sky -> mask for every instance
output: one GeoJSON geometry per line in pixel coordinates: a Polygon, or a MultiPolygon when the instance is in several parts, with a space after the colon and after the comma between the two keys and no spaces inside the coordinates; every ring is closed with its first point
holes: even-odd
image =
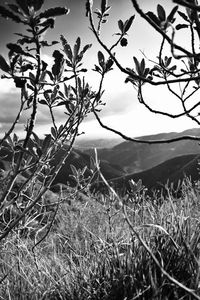
{"type": "MultiPolygon", "coordinates": [[[[126,84],[124,83],[126,76],[115,67],[113,71],[108,74],[103,86],[105,90],[103,100],[106,104],[99,115],[103,123],[129,136],[133,137],[163,132],[180,131],[198,126],[186,117],[178,119],[170,119],[164,116],[159,116],[151,113],[138,102],[136,92],[130,83],[126,84]]],[[[133,56],[143,58],[143,52],[150,59],[155,59],[158,54],[161,38],[150,26],[135,13],[131,1],[113,0],[108,0],[108,4],[112,6],[107,24],[103,25],[101,38],[108,45],[112,45],[117,39],[113,34],[118,31],[118,19],[126,20],[132,15],[136,15],[132,28],[129,30],[128,40],[129,42],[127,47],[119,47],[116,51],[116,56],[124,67],[134,67],[133,60],[133,56]]],[[[97,52],[100,50],[105,53],[101,47],[97,42],[93,34],[89,28],[89,22],[85,15],[85,0],[46,0],[45,7],[62,6],[67,6],[70,10],[69,14],[61,17],[57,17],[54,29],[48,32],[45,38],[48,40],[59,40],[60,34],[63,34],[68,41],[73,45],[78,36],[81,36],[82,45],[92,43],[92,48],[90,48],[85,56],[85,67],[89,70],[85,75],[87,81],[94,89],[98,87],[99,80],[99,76],[91,70],[97,62],[97,52]]],[[[18,110],[20,101],[20,95],[11,80],[0,79],[0,129],[1,135],[8,130],[18,110]]],[[[167,92],[165,87],[146,87],[144,95],[150,105],[157,109],[162,109],[168,112],[176,113],[180,112],[180,108],[175,99],[167,92]]],[[[16,38],[15,32],[19,32],[24,29],[15,23],[13,23],[0,17],[0,52],[6,59],[7,55],[6,43],[15,42],[16,38]]],[[[85,138],[114,138],[116,136],[101,128],[93,115],[89,115],[80,128],[80,132],[85,131],[85,138]]],[[[41,105],[38,115],[36,131],[40,135],[48,133],[51,126],[49,117],[45,109],[41,105]]],[[[150,10],[155,11],[158,3],[164,6],[169,14],[173,6],[171,1],[159,0],[140,0],[139,3],[142,9],[146,12],[150,10]]],[[[51,55],[54,49],[59,49],[59,45],[54,48],[46,48],[42,53],[44,61],[51,62],[51,55]]],[[[25,111],[23,115],[18,127],[18,134],[23,134],[28,111],[25,111]]],[[[64,121],[65,116],[60,109],[56,114],[59,123],[64,121]]],[[[94,9],[100,7],[101,0],[94,0],[94,9]]],[[[8,0],[9,3],[13,3],[13,0],[8,0]]]]}

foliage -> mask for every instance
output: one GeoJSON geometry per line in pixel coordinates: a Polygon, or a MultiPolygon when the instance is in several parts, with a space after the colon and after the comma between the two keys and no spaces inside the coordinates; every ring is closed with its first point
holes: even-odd
{"type": "MultiPolygon", "coordinates": [[[[0,54],[0,69],[4,72],[2,79],[6,78],[13,81],[21,93],[20,108],[15,120],[0,142],[0,152],[3,165],[6,159],[9,163],[9,170],[2,170],[0,199],[1,212],[0,216],[1,224],[0,241],[7,237],[11,231],[17,228],[25,228],[30,224],[35,223],[39,226],[52,222],[40,221],[47,215],[51,215],[49,220],[53,217],[58,205],[57,201],[49,207],[45,200],[46,194],[63,165],[68,158],[76,138],[79,133],[79,126],[86,116],[101,103],[102,87],[102,82],[97,92],[93,91],[83,75],[88,70],[83,65],[83,59],[86,52],[91,48],[91,44],[81,46],[81,37],[77,38],[72,48],[64,35],[60,35],[61,50],[54,50],[52,54],[53,62],[52,66],[42,59],[41,48],[49,47],[58,44],[57,40],[49,43],[44,38],[44,34],[55,26],[55,17],[68,14],[69,9],[65,7],[54,7],[42,11],[44,0],[32,1],[20,1],[16,0],[14,4],[0,7],[0,15],[4,18],[8,18],[15,22],[25,24],[26,33],[17,33],[18,38],[16,43],[8,43],[8,60],[0,54]],[[52,124],[50,131],[42,141],[35,132],[38,112],[42,105],[46,107],[49,113],[49,119],[52,124]],[[15,128],[25,109],[28,113],[24,140],[19,139],[15,132],[15,128]],[[56,119],[56,112],[61,106],[65,119],[63,124],[59,124],[59,120],[56,119]],[[62,156],[56,165],[51,162],[62,152],[62,156]]],[[[112,65],[111,59],[109,60],[103,73],[108,72],[112,65]]]]}
{"type": "MultiPolygon", "coordinates": [[[[124,66],[117,56],[117,45],[124,47],[128,46],[128,40],[132,38],[127,36],[134,23],[136,15],[132,15],[127,21],[117,20],[119,31],[112,36],[117,36],[117,40],[113,41],[111,46],[107,46],[102,37],[103,25],[106,21],[109,21],[109,14],[104,15],[104,8],[112,8],[107,6],[107,2],[93,13],[93,1],[87,1],[87,14],[91,28],[99,44],[113,61],[115,66],[123,73],[127,76],[124,83],[131,83],[137,92],[137,97],[140,103],[146,107],[150,112],[175,119],[185,116],[189,118],[197,124],[200,125],[199,102],[198,98],[199,90],[199,40],[200,34],[198,1],[189,2],[182,0],[174,0],[173,2],[180,4],[175,6],[168,13],[166,8],[159,4],[157,6],[156,13],[152,11],[145,13],[140,6],[143,4],[136,0],[131,0],[134,9],[137,14],[151,26],[153,30],[160,34],[162,40],[159,46],[156,58],[149,58],[143,53],[143,57],[141,61],[133,55],[133,66],[124,66]],[[180,105],[180,113],[174,113],[173,109],[169,112],[166,110],[159,110],[150,105],[147,96],[148,86],[162,86],[166,87],[169,93],[180,105]],[[188,39],[187,45],[184,38],[180,39],[179,33],[187,29],[188,39]],[[98,15],[97,26],[95,25],[94,13],[98,15]],[[181,40],[182,44],[177,44],[176,40],[181,40]]],[[[185,136],[167,140],[154,140],[134,139],[113,128],[104,124],[97,113],[98,112],[94,112],[97,120],[102,127],[119,135],[124,139],[141,143],[162,143],[171,142],[183,139],[191,139],[196,137],[185,136]]],[[[199,141],[199,136],[195,138],[199,141]]]]}
{"type": "Polygon", "coordinates": [[[89,18],[92,31],[108,56],[99,50],[97,54],[98,63],[93,67],[100,77],[98,91],[93,91],[83,74],[88,71],[83,65],[84,54],[91,48],[91,44],[83,45],[79,36],[72,47],[66,37],[60,36],[61,49],[52,52],[53,63],[51,67],[42,58],[40,49],[57,45],[57,41],[48,42],[44,38],[46,32],[55,26],[55,17],[68,14],[69,9],[65,7],[56,7],[43,10],[44,0],[16,0],[14,4],[0,5],[0,16],[24,25],[27,34],[17,33],[18,39],[15,43],[7,43],[8,59],[0,54],[0,68],[5,74],[1,77],[14,81],[16,88],[20,90],[20,108],[15,120],[0,142],[1,163],[10,165],[8,169],[3,168],[0,180],[0,257],[1,261],[0,296],[12,299],[107,299],[200,299],[199,294],[199,190],[192,188],[188,182],[184,183],[182,198],[179,202],[168,193],[168,198],[159,203],[158,199],[145,198],[145,189],[140,181],[138,183],[130,182],[130,193],[122,199],[101,174],[98,159],[91,161],[90,177],[85,178],[86,168],[80,170],[71,165],[72,177],[76,183],[75,187],[60,185],[56,194],[49,191],[56,177],[69,157],[75,140],[79,133],[79,125],[89,113],[93,112],[102,126],[98,113],[102,104],[103,82],[106,75],[116,65],[127,77],[126,82],[132,84],[137,92],[138,100],[152,112],[175,118],[185,115],[199,124],[198,101],[189,108],[184,103],[199,91],[199,55],[195,45],[196,36],[200,35],[198,8],[195,2],[191,4],[187,1],[174,1],[186,8],[186,15],[176,5],[168,14],[161,5],[157,5],[157,15],[152,12],[144,14],[136,1],[131,0],[135,9],[163,38],[159,51],[158,60],[153,62],[133,57],[134,66],[124,68],[117,59],[115,49],[119,44],[123,47],[128,46],[128,34],[135,18],[134,14],[124,21],[118,20],[119,32],[113,34],[118,38],[109,49],[101,39],[101,30],[108,20],[110,7],[106,0],[101,0],[101,7],[95,11],[98,23],[96,29],[94,24],[91,0],[86,1],[86,14],[89,18]],[[166,85],[169,91],[178,98],[184,111],[177,115],[155,110],[148,106],[143,95],[143,88],[147,85],[166,85]],[[47,107],[52,125],[50,131],[43,140],[35,133],[38,111],[41,106],[47,107]],[[189,29],[191,33],[191,51],[173,42],[178,30],[189,29]],[[90,188],[92,180],[99,176],[108,188],[108,194],[92,194],[90,188]],[[20,120],[25,109],[28,113],[24,140],[20,139],[15,132],[15,126],[20,120]],[[54,112],[61,107],[66,121],[60,125],[54,112]],[[165,55],[163,49],[167,41],[171,47],[171,55],[165,55]],[[178,94],[171,86],[177,83],[182,85],[178,94]],[[62,156],[56,165],[52,163],[62,151],[62,156]],[[184,24],[178,22],[177,13],[184,20],[184,24]]]}

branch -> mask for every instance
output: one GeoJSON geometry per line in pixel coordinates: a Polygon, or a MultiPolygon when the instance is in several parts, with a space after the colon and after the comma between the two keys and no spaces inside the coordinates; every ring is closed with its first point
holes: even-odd
{"type": "MultiPolygon", "coordinates": [[[[191,107],[190,109],[186,110],[185,106],[184,109],[184,111],[182,113],[176,114],[173,115],[173,114],[161,111],[156,110],[151,108],[144,100],[141,89],[140,89],[138,93],[138,96],[140,103],[144,105],[150,112],[161,115],[169,117],[173,119],[179,118],[183,116],[187,115],[193,111],[196,108],[200,105],[200,102],[198,102],[191,107]]],[[[181,100],[181,104],[183,102],[180,96],[171,89],[169,85],[167,85],[170,92],[181,100]]],[[[198,121],[197,122],[199,125],[198,121]]]]}
{"type": "Polygon", "coordinates": [[[184,6],[188,8],[193,9],[197,11],[200,11],[200,6],[199,5],[195,5],[188,1],[180,0],[173,0],[174,3],[179,4],[182,6],[184,6]]]}
{"type": "MultiPolygon", "coordinates": [[[[89,14],[89,18],[92,32],[93,32],[97,40],[102,47],[108,54],[112,59],[121,72],[129,76],[135,80],[139,80],[150,84],[155,86],[162,85],[166,85],[168,82],[169,84],[174,83],[184,82],[193,81],[199,79],[200,79],[200,76],[193,78],[189,77],[172,80],[164,81],[152,81],[148,79],[138,75],[134,74],[123,67],[109,49],[103,42],[100,38],[95,28],[92,13],[92,8],[90,3],[89,14]]],[[[183,50],[187,57],[193,57],[193,55],[189,52],[187,51],[183,48],[177,45],[176,44],[176,48],[180,50],[180,51],[183,50]]],[[[159,27],[158,27],[160,32],[162,32],[163,34],[163,37],[165,37],[167,41],[171,40],[165,33],[164,34],[159,27]]],[[[147,18],[148,23],[149,21],[149,20],[145,14],[143,13],[145,17],[145,19],[147,18]]],[[[153,26],[155,25],[153,22],[153,26]]],[[[133,1],[135,0],[131,0],[133,1]]]]}
{"type": "Polygon", "coordinates": [[[147,144],[164,144],[171,143],[179,141],[186,140],[200,141],[200,137],[189,135],[182,136],[169,139],[151,140],[141,140],[136,138],[132,138],[124,134],[119,131],[112,128],[104,124],[103,123],[99,117],[94,108],[93,111],[93,112],[97,120],[101,127],[118,135],[123,138],[123,139],[128,141],[140,143],[147,144]]]}
{"type": "Polygon", "coordinates": [[[178,45],[173,42],[172,41],[166,33],[158,26],[145,14],[139,6],[136,0],[131,0],[132,3],[135,9],[140,16],[144,19],[159,33],[166,39],[171,46],[176,49],[182,52],[188,57],[194,57],[194,55],[193,54],[182,47],[178,45]]]}

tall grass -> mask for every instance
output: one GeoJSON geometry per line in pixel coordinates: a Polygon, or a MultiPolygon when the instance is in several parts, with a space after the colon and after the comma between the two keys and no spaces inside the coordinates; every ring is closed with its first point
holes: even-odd
{"type": "Polygon", "coordinates": [[[119,199],[112,195],[89,195],[81,201],[77,200],[76,194],[66,194],[57,214],[54,224],[46,238],[41,240],[45,233],[45,227],[36,233],[34,237],[21,236],[16,231],[8,237],[0,247],[0,299],[67,299],[71,300],[80,299],[89,299],[93,300],[104,299],[118,300],[149,299],[200,299],[199,279],[200,229],[199,217],[200,213],[200,195],[198,187],[193,187],[188,179],[182,185],[182,198],[176,199],[169,193],[165,199],[150,199],[143,193],[135,194],[128,198],[120,199],[126,204],[125,215],[122,207],[118,203],[119,199]],[[144,242],[147,248],[142,245],[140,238],[144,242]],[[40,240],[42,241],[35,247],[33,246],[40,240]],[[169,274],[168,278],[162,270],[169,274]],[[178,284],[174,283],[170,278],[174,279],[178,284]],[[127,223],[127,217],[131,224],[127,223]],[[155,263],[155,258],[159,264],[155,263]]]}

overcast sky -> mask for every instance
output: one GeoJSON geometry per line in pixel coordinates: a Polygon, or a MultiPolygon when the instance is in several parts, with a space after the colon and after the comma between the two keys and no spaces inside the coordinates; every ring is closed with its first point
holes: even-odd
{"type": "MultiPolygon", "coordinates": [[[[103,100],[107,103],[100,114],[104,123],[130,136],[138,136],[156,133],[172,131],[181,131],[188,128],[196,127],[196,124],[186,118],[175,120],[155,115],[149,112],[138,103],[136,93],[131,84],[125,84],[124,81],[126,77],[116,69],[108,74],[104,86],[105,92],[103,100]]],[[[91,43],[93,44],[92,48],[88,50],[85,60],[85,67],[91,69],[97,61],[97,54],[98,50],[102,50],[89,28],[88,20],[85,16],[85,0],[46,0],[46,7],[57,6],[66,6],[71,10],[67,16],[57,17],[55,29],[49,31],[45,38],[52,40],[59,40],[60,34],[63,34],[72,45],[79,35],[82,40],[82,44],[91,43]]],[[[155,59],[159,50],[160,36],[156,33],[137,14],[129,33],[129,43],[128,47],[119,47],[116,52],[116,56],[124,67],[133,67],[133,55],[142,58],[141,50],[151,59],[155,59]]],[[[14,85],[10,80],[0,80],[0,129],[2,134],[8,129],[18,110],[20,96],[14,85]]],[[[113,0],[107,1],[112,7],[109,20],[103,27],[102,32],[102,38],[106,44],[111,45],[117,38],[112,34],[118,31],[118,27],[117,23],[119,19],[125,20],[135,13],[131,1],[113,0]]],[[[165,87],[147,88],[145,94],[149,103],[155,108],[161,108],[174,113],[179,112],[179,107],[176,103],[175,99],[167,93],[165,87]]],[[[15,23],[13,23],[0,17],[0,34],[1,38],[0,47],[0,52],[5,58],[7,55],[7,49],[5,45],[9,42],[13,42],[17,39],[13,32],[19,32],[24,29],[15,23]]],[[[93,116],[89,116],[80,129],[86,131],[86,137],[109,137],[110,133],[102,129],[93,116]]],[[[158,3],[162,4],[169,13],[172,7],[171,1],[159,0],[140,0],[139,3],[145,12],[151,10],[155,11],[158,3]]],[[[39,133],[47,133],[50,127],[48,115],[43,107],[39,111],[37,129],[39,133]]],[[[86,79],[94,88],[98,86],[98,75],[91,71],[86,74],[86,79]]],[[[43,51],[43,58],[49,61],[52,53],[54,49],[50,48],[43,51]]],[[[26,118],[28,112],[25,113],[18,128],[22,133],[26,118]]],[[[94,0],[94,9],[100,6],[101,0],[94,0]]],[[[57,114],[60,122],[65,118],[60,110],[57,114]]],[[[13,0],[6,1],[12,4],[13,0]]]]}

